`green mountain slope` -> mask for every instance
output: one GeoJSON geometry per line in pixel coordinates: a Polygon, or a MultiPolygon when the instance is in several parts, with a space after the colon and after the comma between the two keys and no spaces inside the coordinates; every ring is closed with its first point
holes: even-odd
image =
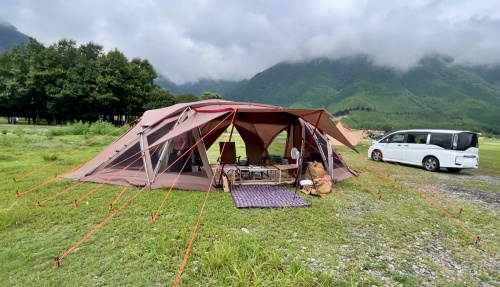
{"type": "Polygon", "coordinates": [[[242,100],[256,102],[264,102],[268,104],[272,104],[290,107],[310,107],[327,106],[333,101],[339,101],[338,93],[367,73],[366,70],[372,69],[370,64],[363,58],[348,58],[337,61],[334,66],[328,59],[319,59],[306,63],[280,63],[256,75],[246,83],[231,93],[222,97],[232,100],[242,100]]]}
{"type": "Polygon", "coordinates": [[[399,73],[387,68],[374,66],[366,56],[342,58],[338,60],[318,59],[302,63],[280,63],[256,75],[249,80],[224,85],[223,82],[205,81],[194,84],[170,87],[181,93],[193,93],[198,94],[202,91],[212,91],[221,94],[224,99],[231,100],[271,104],[288,107],[324,107],[337,117],[341,117],[344,123],[354,128],[384,129],[389,130],[408,128],[430,128],[465,129],[500,134],[500,66],[467,67],[458,65],[451,65],[452,59],[441,56],[433,56],[422,59],[419,65],[404,73],[399,73]]]}
{"type": "Polygon", "coordinates": [[[492,84],[500,87],[500,65],[481,65],[483,66],[478,66],[473,68],[474,71],[480,75],[488,82],[492,84]]]}
{"type": "Polygon", "coordinates": [[[469,129],[477,131],[500,133],[500,91],[497,74],[488,72],[480,73],[471,68],[462,66],[450,65],[451,60],[444,57],[430,57],[422,60],[418,66],[403,74],[385,68],[373,66],[365,56],[359,56],[337,60],[318,59],[307,63],[280,63],[263,72],[256,75],[231,93],[223,94],[223,99],[273,104],[290,107],[324,107],[334,115],[344,117],[343,121],[351,127],[380,129],[425,128],[469,129]]]}
{"type": "Polygon", "coordinates": [[[5,22],[0,22],[0,52],[2,51],[9,50],[14,46],[21,43],[27,43],[29,39],[30,38],[26,35],[21,33],[13,26],[12,25],[5,22]]]}

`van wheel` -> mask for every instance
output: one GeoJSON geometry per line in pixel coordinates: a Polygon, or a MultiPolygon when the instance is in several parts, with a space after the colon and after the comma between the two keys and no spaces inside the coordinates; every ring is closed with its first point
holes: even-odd
{"type": "Polygon", "coordinates": [[[430,157],[426,157],[423,161],[423,165],[425,170],[433,172],[437,171],[440,168],[438,159],[432,156],[428,156],[430,157]]]}
{"type": "Polygon", "coordinates": [[[447,168],[447,170],[451,173],[457,173],[461,171],[463,169],[459,168],[447,168]]]}
{"type": "Polygon", "coordinates": [[[371,158],[375,161],[380,162],[378,161],[382,161],[383,157],[382,152],[379,150],[374,150],[372,153],[371,158]]]}

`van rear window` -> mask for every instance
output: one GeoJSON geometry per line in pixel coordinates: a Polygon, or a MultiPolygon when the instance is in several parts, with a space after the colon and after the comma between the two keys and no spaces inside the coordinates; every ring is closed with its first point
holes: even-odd
{"type": "Polygon", "coordinates": [[[466,150],[471,147],[479,148],[478,147],[478,139],[477,134],[473,133],[462,132],[464,133],[458,133],[458,144],[457,149],[460,150],[466,150]]]}
{"type": "Polygon", "coordinates": [[[436,145],[446,149],[452,149],[452,140],[453,134],[447,133],[431,133],[429,144],[434,145],[436,145]]]}

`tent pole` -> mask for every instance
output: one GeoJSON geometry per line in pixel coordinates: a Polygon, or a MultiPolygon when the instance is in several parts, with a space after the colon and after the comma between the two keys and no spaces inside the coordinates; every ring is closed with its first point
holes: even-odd
{"type": "Polygon", "coordinates": [[[317,129],[317,125],[319,124],[319,121],[322,115],[323,111],[321,110],[316,122],[314,126],[314,129],[311,137],[310,138],[306,148],[306,149],[305,153],[306,155],[309,150],[310,149],[313,137],[317,129]]]}
{"type": "MultiPolygon", "coordinates": [[[[308,124],[306,122],[306,125],[307,129],[311,132],[311,136],[314,140],[318,148],[318,150],[324,162],[326,162],[329,166],[328,159],[326,157],[316,134],[314,133],[313,132],[308,124]]],[[[327,141],[327,139],[324,140],[327,141]]]]}
{"type": "Polygon", "coordinates": [[[334,166],[333,157],[333,145],[330,141],[328,137],[329,136],[325,136],[325,139],[327,143],[328,159],[327,157],[328,163],[328,171],[333,181],[333,164],[334,166]]]}
{"type": "MultiPolygon", "coordinates": [[[[310,137],[305,151],[304,152],[303,145],[302,143],[301,154],[298,160],[297,176],[295,182],[296,188],[299,181],[302,173],[302,160],[310,149],[313,137],[317,129],[317,125],[319,124],[319,120],[320,120],[323,113],[323,110],[321,110],[319,115],[314,126],[314,129],[311,137],[310,137]]],[[[304,144],[305,140],[305,125],[308,121],[303,120],[302,127],[302,141],[304,144]]]]}
{"type": "Polygon", "coordinates": [[[197,134],[193,129],[193,136],[197,144],[197,149],[202,162],[208,177],[213,179],[214,175],[212,169],[209,162],[205,145],[203,140],[201,140],[200,134],[202,134],[198,126],[197,130],[197,134]]]}
{"type": "Polygon", "coordinates": [[[170,145],[170,140],[168,140],[163,146],[160,152],[159,157],[158,163],[155,168],[154,171],[155,178],[158,174],[160,169],[163,162],[163,160],[165,157],[166,152],[167,152],[170,145]]]}
{"type": "Polygon", "coordinates": [[[305,127],[306,121],[302,120],[300,121],[301,129],[301,138],[300,155],[298,159],[297,160],[297,175],[295,181],[295,188],[296,188],[295,192],[297,191],[302,174],[302,158],[304,157],[304,153],[305,133],[305,127]]]}
{"type": "Polygon", "coordinates": [[[147,185],[150,189],[151,187],[151,179],[150,175],[153,174],[153,169],[151,163],[151,158],[150,154],[149,149],[145,149],[146,146],[148,146],[147,139],[148,138],[144,136],[144,133],[145,129],[141,128],[140,139],[140,143],[141,153],[146,174],[147,181],[147,185]]]}

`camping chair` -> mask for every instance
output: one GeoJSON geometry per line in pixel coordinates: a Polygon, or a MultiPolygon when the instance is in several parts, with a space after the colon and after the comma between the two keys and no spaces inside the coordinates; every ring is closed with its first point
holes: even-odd
{"type": "MultiPolygon", "coordinates": [[[[221,166],[228,165],[236,166],[239,165],[240,160],[240,156],[236,156],[236,153],[235,142],[219,142],[220,155],[221,155],[218,160],[218,161],[221,166]]],[[[230,183],[229,178],[233,178],[239,173],[236,168],[236,170],[224,171],[223,170],[221,176],[223,176],[230,183]],[[237,173],[235,174],[230,174],[232,173],[237,173]]]]}

